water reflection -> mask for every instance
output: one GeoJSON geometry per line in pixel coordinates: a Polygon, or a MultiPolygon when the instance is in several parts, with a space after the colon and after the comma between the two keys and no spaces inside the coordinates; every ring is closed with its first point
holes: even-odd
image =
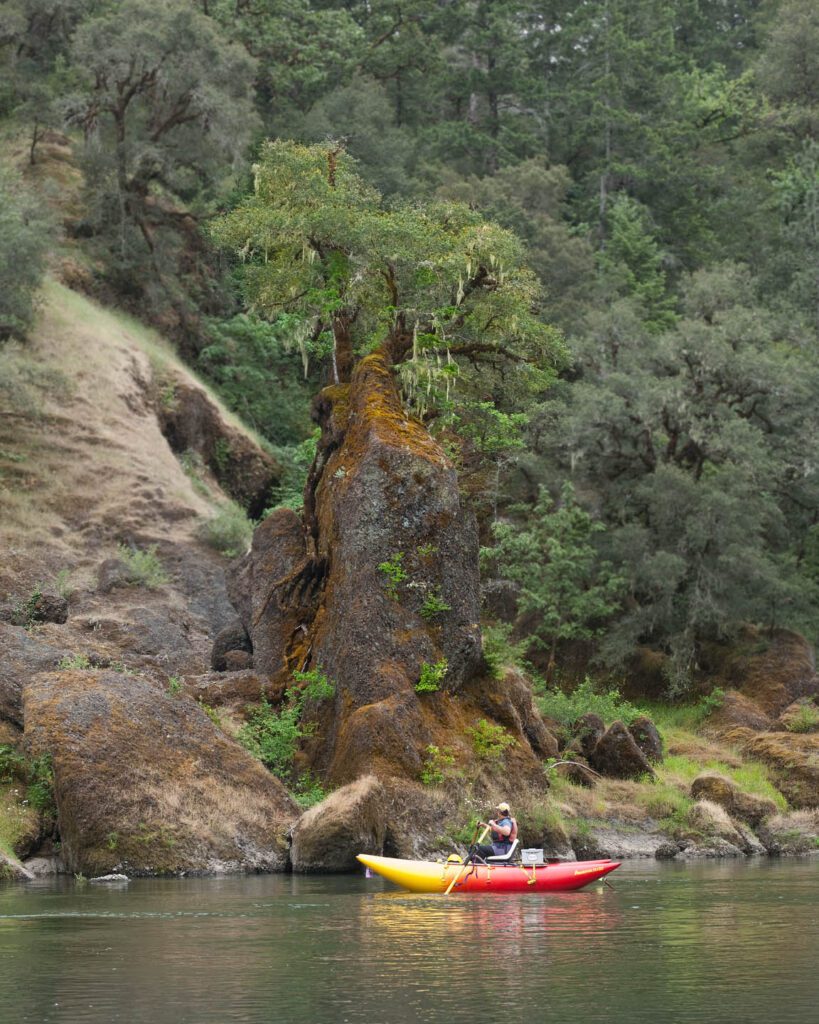
{"type": "Polygon", "coordinates": [[[436,896],[399,893],[381,880],[272,877],[220,880],[138,881],[123,890],[79,889],[70,882],[0,889],[0,1021],[155,1024],[247,1022],[389,1024],[473,1021],[502,1004],[505,1016],[629,1024],[667,1019],[677,1024],[807,1024],[817,1018],[816,956],[819,951],[819,862],[755,865],[625,865],[613,878],[615,891],[597,887],[576,893],[436,896]]]}

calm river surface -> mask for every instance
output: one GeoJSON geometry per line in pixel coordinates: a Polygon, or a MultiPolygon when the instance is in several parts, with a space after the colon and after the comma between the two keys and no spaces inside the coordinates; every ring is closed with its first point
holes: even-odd
{"type": "Polygon", "coordinates": [[[119,887],[59,881],[0,887],[0,1024],[59,1022],[66,1024],[209,1024],[283,1022],[287,1024],[379,1024],[476,1022],[650,1024],[815,1024],[819,1019],[819,859],[695,865],[630,862],[611,875],[614,891],[599,886],[570,894],[444,897],[405,894],[378,879],[266,876],[217,880],[138,880],[119,887]]]}

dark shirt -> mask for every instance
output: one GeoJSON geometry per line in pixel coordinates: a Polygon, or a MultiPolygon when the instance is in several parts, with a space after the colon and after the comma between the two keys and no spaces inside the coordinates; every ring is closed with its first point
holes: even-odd
{"type": "Polygon", "coordinates": [[[513,823],[510,817],[506,816],[497,821],[497,826],[510,827],[510,835],[504,835],[493,828],[491,834],[492,845],[496,855],[502,855],[508,852],[512,842],[511,835],[511,830],[513,827],[513,823]]]}

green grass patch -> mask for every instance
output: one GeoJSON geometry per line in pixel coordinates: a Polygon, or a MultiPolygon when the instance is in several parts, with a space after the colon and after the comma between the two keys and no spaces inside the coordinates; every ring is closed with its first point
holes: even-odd
{"type": "Polygon", "coordinates": [[[120,544],[118,548],[118,556],[128,569],[130,582],[151,589],[156,589],[168,583],[170,578],[164,569],[157,553],[157,545],[155,544],[146,549],[120,544]]]}
{"type": "Polygon", "coordinates": [[[222,505],[217,514],[207,521],[202,528],[203,539],[212,547],[229,557],[234,557],[245,552],[251,544],[254,525],[245,512],[237,503],[230,501],[222,505]]]}
{"type": "Polygon", "coordinates": [[[740,767],[734,767],[718,760],[698,761],[682,755],[669,755],[656,768],[660,783],[682,784],[689,786],[697,776],[705,772],[714,772],[729,778],[744,792],[773,800],[780,810],[787,810],[787,801],[772,783],[766,766],[756,761],[745,761],[740,767]]]}

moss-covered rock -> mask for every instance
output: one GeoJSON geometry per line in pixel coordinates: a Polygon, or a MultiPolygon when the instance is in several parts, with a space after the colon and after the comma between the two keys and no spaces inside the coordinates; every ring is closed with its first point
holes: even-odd
{"type": "Polygon", "coordinates": [[[62,856],[70,870],[95,875],[121,870],[133,874],[247,870],[283,870],[287,864],[285,833],[298,812],[281,784],[242,748],[222,734],[199,706],[185,695],[171,695],[141,677],[116,673],[67,671],[35,675],[24,689],[25,736],[32,755],[51,755],[62,856]]]}
{"type": "Polygon", "coordinates": [[[298,873],[344,871],[354,870],[357,866],[356,857],[358,853],[382,854],[386,831],[386,795],[383,786],[374,775],[367,775],[337,790],[320,803],[306,811],[292,829],[291,859],[293,870],[298,873]]]}

